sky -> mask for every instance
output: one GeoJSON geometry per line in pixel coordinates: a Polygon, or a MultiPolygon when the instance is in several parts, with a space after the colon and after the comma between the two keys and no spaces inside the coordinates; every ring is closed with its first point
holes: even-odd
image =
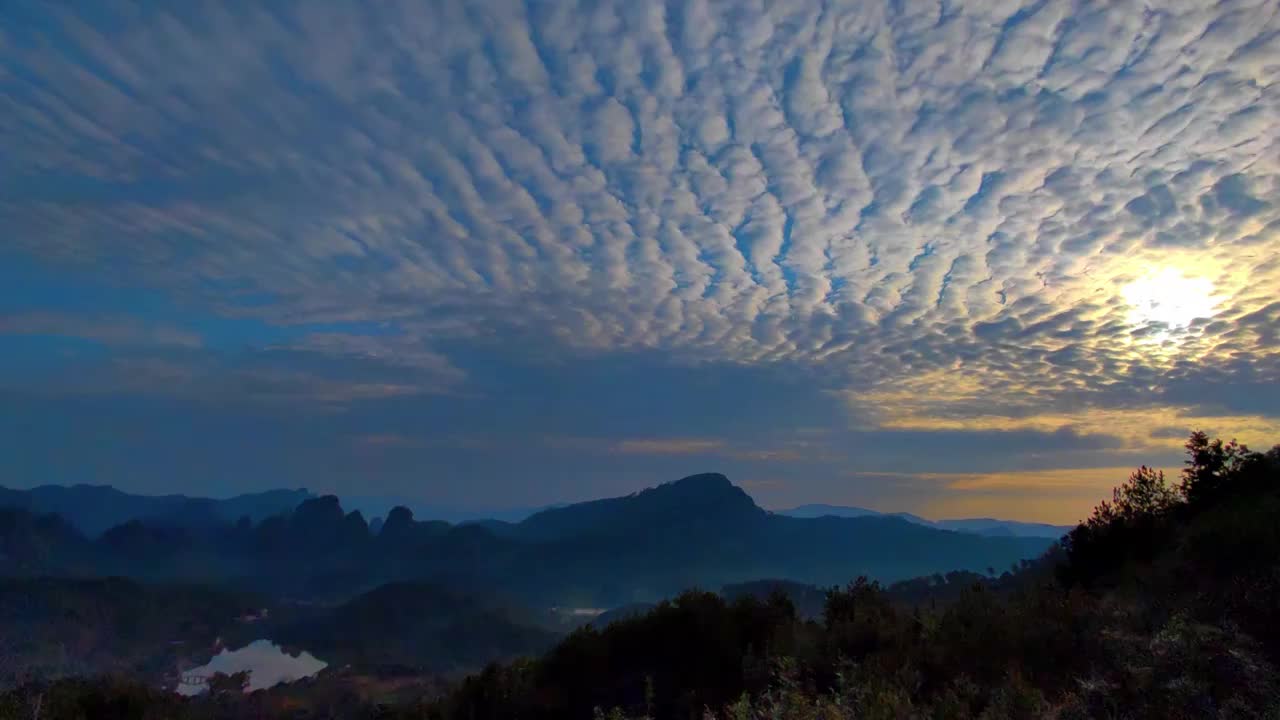
{"type": "Polygon", "coordinates": [[[68,3],[10,0],[0,12],[0,486],[105,482],[133,492],[224,495],[276,487],[410,499],[447,508],[507,508],[618,495],[701,471],[722,471],[768,508],[823,501],[944,517],[981,516],[1074,523],[1140,463],[1177,470],[1186,433],[1197,428],[1266,448],[1280,440],[1280,1],[746,1],[132,2],[68,3]]]}

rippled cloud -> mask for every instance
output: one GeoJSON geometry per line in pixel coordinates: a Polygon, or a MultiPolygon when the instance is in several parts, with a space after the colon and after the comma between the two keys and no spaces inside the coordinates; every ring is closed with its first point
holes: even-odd
{"type": "MultiPolygon", "coordinates": [[[[1128,448],[1177,446],[1175,427],[1206,426],[1277,439],[1280,407],[1280,13],[1275,2],[858,2],[482,3],[202,3],[81,6],[19,3],[0,23],[0,136],[4,143],[0,214],[6,249],[50,269],[148,288],[195,312],[276,329],[230,356],[157,331],[146,318],[80,336],[156,339],[154,351],[129,343],[127,362],[165,363],[197,373],[201,395],[351,402],[471,393],[497,411],[508,398],[485,395],[466,354],[477,348],[553,365],[596,356],[657,355],[677,367],[769,367],[842,406],[841,432],[1033,432],[1057,448],[1105,432],[1128,448]]],[[[623,456],[743,453],[743,441],[702,426],[664,440],[658,424],[611,440],[623,456]]],[[[37,322],[27,317],[0,322],[0,342],[37,322]]],[[[750,451],[782,453],[761,440],[750,451]]]]}

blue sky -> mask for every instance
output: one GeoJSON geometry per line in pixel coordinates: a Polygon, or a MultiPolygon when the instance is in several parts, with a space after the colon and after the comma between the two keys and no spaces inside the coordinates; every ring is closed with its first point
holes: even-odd
{"type": "Polygon", "coordinates": [[[769,507],[828,501],[940,516],[989,515],[1073,522],[1137,463],[1176,468],[1180,439],[1194,427],[1269,446],[1280,437],[1280,7],[1274,2],[823,2],[55,3],[16,1],[0,17],[0,485],[105,481],[134,491],[224,494],[276,486],[421,499],[424,504],[501,508],[619,494],[698,471],[723,470],[769,507]]]}

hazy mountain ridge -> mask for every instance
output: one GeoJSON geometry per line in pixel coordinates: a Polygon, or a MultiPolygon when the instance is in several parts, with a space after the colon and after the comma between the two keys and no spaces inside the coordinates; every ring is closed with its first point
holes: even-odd
{"type": "Polygon", "coordinates": [[[812,519],[827,516],[852,518],[878,516],[897,517],[916,524],[942,529],[991,536],[1032,537],[1058,539],[1075,526],[1005,520],[990,518],[970,518],[931,520],[907,512],[883,512],[860,507],[823,504],[808,504],[775,511],[780,514],[798,518],[812,519]]]}
{"type": "Polygon", "coordinates": [[[150,496],[127,493],[106,485],[77,484],[72,486],[46,485],[24,490],[0,487],[0,507],[18,508],[37,514],[57,514],[87,536],[97,536],[113,527],[135,520],[153,524],[168,524],[186,528],[209,527],[224,523],[234,523],[242,517],[248,517],[251,522],[258,523],[269,517],[293,511],[300,503],[315,496],[306,490],[276,489],[240,495],[225,499],[202,498],[179,495],[150,496]]]}

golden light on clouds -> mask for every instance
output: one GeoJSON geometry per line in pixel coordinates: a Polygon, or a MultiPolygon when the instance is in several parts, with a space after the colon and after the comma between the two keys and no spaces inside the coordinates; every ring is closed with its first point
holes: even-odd
{"type": "Polygon", "coordinates": [[[725,443],[719,439],[696,438],[654,438],[650,439],[629,439],[618,442],[612,449],[616,452],[624,454],[649,455],[687,455],[712,452],[720,450],[724,447],[725,443]]]}
{"type": "MultiPolygon", "coordinates": [[[[1087,517],[1100,500],[1110,499],[1112,489],[1124,481],[1136,468],[1136,464],[1093,467],[982,472],[850,473],[850,477],[863,476],[873,478],[900,494],[892,493],[890,501],[869,496],[850,499],[850,504],[891,512],[905,509],[930,519],[993,517],[1017,518],[1026,521],[1065,525],[1072,525],[1087,517]]],[[[1158,467],[1172,483],[1177,483],[1181,471],[1178,466],[1158,467]]]]}
{"type": "Polygon", "coordinates": [[[930,431],[950,430],[955,431],[1032,431],[1050,433],[1066,428],[1104,433],[1120,440],[1127,449],[1179,448],[1191,431],[1198,429],[1215,434],[1225,434],[1260,447],[1280,436],[1280,421],[1259,415],[1207,415],[1190,408],[1167,406],[1120,409],[1091,408],[1073,412],[1044,412],[1021,415],[983,414],[963,416],[950,416],[928,411],[946,407],[943,402],[932,406],[922,406],[919,412],[889,415],[880,426],[888,429],[930,431]]]}
{"type": "Polygon", "coordinates": [[[1129,318],[1134,324],[1161,323],[1172,328],[1186,327],[1195,319],[1211,317],[1217,306],[1214,283],[1209,278],[1184,275],[1181,270],[1173,267],[1165,267],[1144,275],[1126,285],[1122,291],[1122,296],[1130,308],[1129,318]]]}
{"type": "MultiPolygon", "coordinates": [[[[983,516],[1014,517],[1030,521],[1058,524],[1073,524],[1083,519],[1097,502],[1110,497],[1111,488],[1121,483],[1133,471],[1132,467],[1117,466],[1111,467],[1022,471],[987,473],[926,474],[920,477],[940,482],[947,492],[939,492],[919,505],[919,513],[932,518],[979,517],[983,516]]],[[[1164,468],[1165,475],[1175,482],[1179,471],[1175,468],[1164,468]]]]}

